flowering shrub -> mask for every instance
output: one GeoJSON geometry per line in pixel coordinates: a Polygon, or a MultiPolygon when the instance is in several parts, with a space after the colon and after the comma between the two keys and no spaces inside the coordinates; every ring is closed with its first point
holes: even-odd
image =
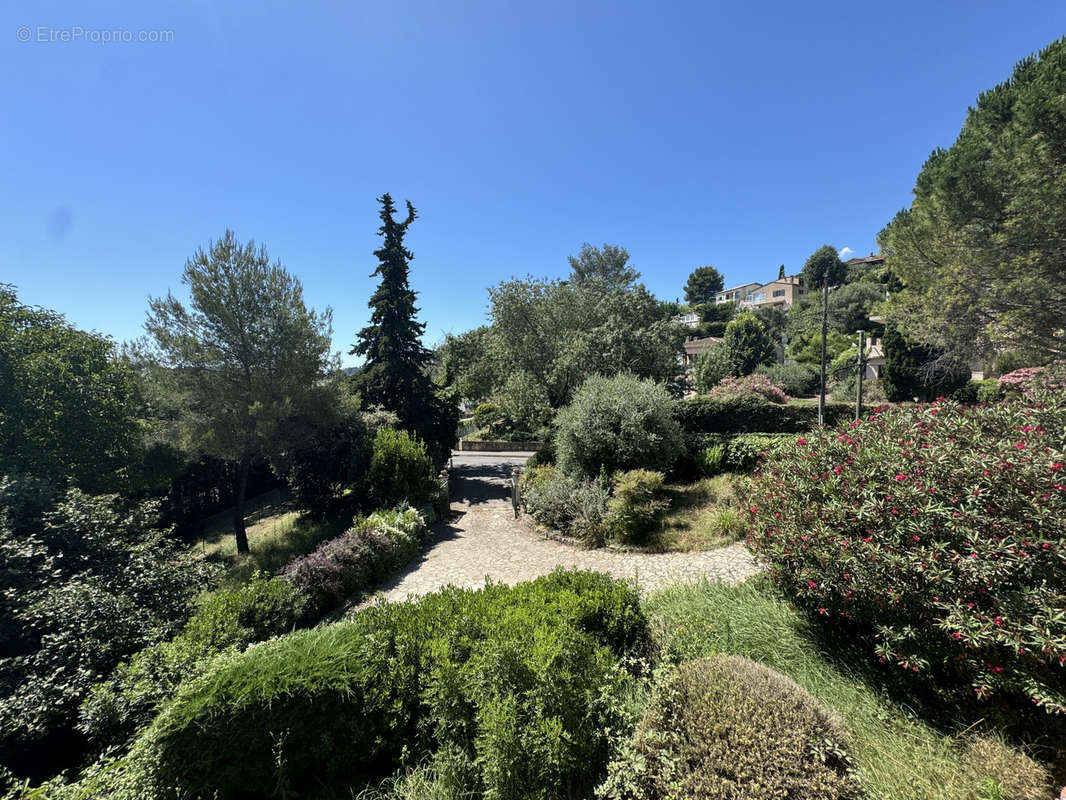
{"type": "Polygon", "coordinates": [[[747,498],[750,526],[749,547],[774,580],[803,607],[824,620],[868,634],[878,657],[945,691],[968,685],[977,699],[1022,695],[1031,703],[1050,712],[1066,714],[1066,400],[1060,394],[1040,404],[1019,399],[989,406],[961,407],[951,401],[875,412],[866,420],[799,437],[764,467],[747,498]]]}
{"type": "Polygon", "coordinates": [[[715,400],[727,400],[739,397],[755,396],[776,404],[785,405],[789,398],[782,389],[774,385],[766,375],[758,374],[752,374],[740,378],[728,377],[724,378],[710,390],[709,396],[715,400]]]}
{"type": "Polygon", "coordinates": [[[1044,367],[1025,367],[1013,371],[1003,375],[998,379],[999,388],[1004,392],[1026,392],[1030,387],[1033,382],[1043,371],[1044,367]]]}
{"type": "Polygon", "coordinates": [[[379,511],[360,521],[349,531],[336,538],[323,543],[310,554],[293,560],[282,570],[282,574],[307,600],[306,614],[310,621],[316,619],[343,604],[346,599],[388,576],[394,569],[410,560],[419,549],[426,532],[425,524],[418,512],[410,508],[396,511],[379,511]]]}

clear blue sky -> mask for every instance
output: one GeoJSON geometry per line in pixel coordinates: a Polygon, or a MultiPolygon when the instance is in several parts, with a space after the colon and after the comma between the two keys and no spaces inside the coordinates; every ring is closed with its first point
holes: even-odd
{"type": "Polygon", "coordinates": [[[1066,2],[987,1],[862,3],[618,2],[237,2],[233,0],[127,3],[8,0],[0,11],[0,76],[4,113],[0,134],[0,281],[17,284],[23,301],[60,310],[74,323],[123,340],[139,336],[149,296],[181,291],[180,274],[188,256],[229,227],[242,239],[255,238],[302,280],[310,304],[335,309],[335,347],[345,351],[367,318],[379,194],[414,202],[422,218],[411,227],[412,277],[431,344],[484,321],[487,287],[513,275],[562,275],[582,242],[623,244],[654,293],[673,300],[693,267],[711,263],[733,284],[773,277],[782,262],[791,273],[823,242],[867,254],[879,229],[908,201],[915,176],[933,147],[951,145],[976,94],[1008,77],[1014,62],[1066,33],[1066,2]],[[167,40],[136,42],[141,30],[167,40]]]}

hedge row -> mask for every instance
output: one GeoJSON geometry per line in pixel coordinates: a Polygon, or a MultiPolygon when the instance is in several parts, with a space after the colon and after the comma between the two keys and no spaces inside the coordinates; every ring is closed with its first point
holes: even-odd
{"type": "Polygon", "coordinates": [[[308,621],[315,621],[338,608],[350,597],[380,582],[413,558],[424,542],[427,528],[419,512],[409,508],[405,510],[378,511],[358,521],[352,529],[338,537],[323,543],[314,552],[290,562],[281,573],[305,598],[308,621]]]}
{"type": "Polygon", "coordinates": [[[207,677],[185,684],[136,744],[133,756],[156,786],[177,787],[186,795],[231,798],[343,793],[389,775],[401,765],[444,754],[449,762],[463,761],[460,778],[465,792],[499,798],[580,796],[589,793],[605,772],[612,730],[622,722],[605,700],[630,681],[618,658],[645,654],[649,636],[635,588],[598,573],[557,571],[551,575],[513,588],[494,583],[477,592],[451,587],[412,602],[371,607],[357,614],[350,623],[297,632],[221,659],[207,677]]]}
{"type": "MultiPolygon", "coordinates": [[[[747,433],[802,433],[817,427],[817,404],[803,405],[783,405],[770,403],[758,398],[744,397],[716,400],[705,395],[687,399],[678,404],[678,418],[684,431],[689,434],[712,433],[730,434],[747,433]]],[[[831,427],[842,421],[854,418],[854,405],[843,403],[826,403],[826,424],[831,427]]]]}

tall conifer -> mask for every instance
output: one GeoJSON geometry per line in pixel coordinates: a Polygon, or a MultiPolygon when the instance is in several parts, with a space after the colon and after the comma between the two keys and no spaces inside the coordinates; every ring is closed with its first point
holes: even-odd
{"type": "Polygon", "coordinates": [[[357,334],[357,340],[350,353],[364,356],[367,361],[354,380],[366,406],[381,405],[397,414],[402,426],[421,437],[439,461],[444,459],[454,442],[457,412],[453,404],[438,397],[427,371],[433,354],[421,344],[426,324],[417,321],[416,294],[408,285],[409,263],[414,255],[402,244],[408,227],[417,218],[415,207],[407,201],[407,217],[402,223],[394,220],[395,204],[387,192],[380,199],[382,224],[378,232],[384,239],[383,247],[373,252],[379,263],[372,276],[380,276],[381,282],[368,303],[372,311],[370,324],[357,334]]]}

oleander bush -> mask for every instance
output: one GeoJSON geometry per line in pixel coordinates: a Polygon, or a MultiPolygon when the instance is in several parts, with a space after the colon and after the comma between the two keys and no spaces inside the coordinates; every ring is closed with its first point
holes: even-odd
{"type": "Polygon", "coordinates": [[[663,495],[664,487],[664,473],[645,470],[632,470],[615,475],[613,483],[613,495],[608,502],[608,513],[606,519],[606,526],[609,537],[623,544],[641,545],[646,543],[648,535],[656,525],[661,515],[670,505],[663,495]]]}
{"type": "Polygon", "coordinates": [[[1014,370],[999,377],[998,384],[1001,393],[1024,393],[1028,391],[1036,378],[1043,372],[1044,367],[1025,367],[1014,370]]]}
{"type": "Polygon", "coordinates": [[[1021,399],[964,408],[951,401],[875,412],[866,420],[802,436],[765,465],[748,498],[751,549],[776,583],[801,606],[826,623],[864,636],[880,660],[958,702],[960,692],[980,701],[999,699],[1058,714],[1066,712],[1066,435],[1066,399],[1060,394],[1038,402],[1021,399]]]}
{"type": "Polygon", "coordinates": [[[305,619],[313,621],[340,607],[347,599],[381,581],[412,558],[419,550],[426,534],[425,522],[416,510],[407,508],[391,511],[378,511],[356,522],[352,529],[338,537],[323,543],[311,553],[293,560],[282,571],[281,575],[293,585],[305,600],[305,619]]]}
{"type": "Polygon", "coordinates": [[[671,800],[675,798],[699,798],[709,800],[760,800],[777,797],[799,800],[841,800],[862,797],[846,748],[846,734],[842,723],[792,680],[743,656],[717,655],[684,663],[656,691],[629,744],[609,767],[609,777],[599,794],[611,800],[671,800]]]}
{"type": "Polygon", "coordinates": [[[592,478],[605,471],[608,475],[620,470],[647,468],[665,470],[671,467],[684,449],[681,430],[674,415],[675,403],[665,386],[627,374],[612,377],[592,376],[576,391],[572,403],[557,414],[554,441],[559,467],[566,473],[592,478]]]}
{"type": "Polygon", "coordinates": [[[80,710],[79,729],[100,746],[120,745],[139,727],[147,723],[181,683],[202,674],[214,657],[225,650],[241,651],[251,644],[292,631],[302,616],[303,599],[287,581],[259,573],[238,590],[214,592],[200,599],[196,611],[174,639],[156,644],[139,652],[131,659],[119,665],[107,680],[95,685],[80,710]]]}
{"type": "Polygon", "coordinates": [[[248,648],[243,654],[224,658],[205,676],[184,686],[135,744],[133,753],[158,787],[178,787],[183,796],[230,798],[347,794],[393,773],[399,766],[445,752],[465,763],[465,796],[560,798],[587,795],[604,774],[611,731],[622,723],[612,699],[632,680],[622,661],[644,655],[649,637],[635,588],[601,574],[560,571],[515,588],[493,583],[478,591],[449,588],[408,603],[391,603],[362,610],[346,623],[299,632],[248,648]]]}
{"type": "Polygon", "coordinates": [[[780,405],[786,404],[789,399],[788,395],[779,387],[773,384],[768,376],[761,374],[752,374],[741,377],[725,377],[711,389],[708,396],[713,400],[725,401],[743,398],[760,398],[768,402],[780,405]]]}

